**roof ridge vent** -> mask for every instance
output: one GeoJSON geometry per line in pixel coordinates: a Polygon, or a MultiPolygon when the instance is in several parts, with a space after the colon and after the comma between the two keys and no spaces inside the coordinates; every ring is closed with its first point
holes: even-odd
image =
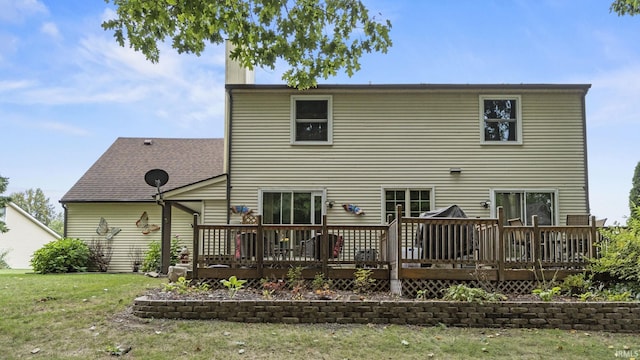
{"type": "Polygon", "coordinates": [[[144,141],[144,145],[152,145],[153,143],[152,139],[145,139],[144,141]]]}

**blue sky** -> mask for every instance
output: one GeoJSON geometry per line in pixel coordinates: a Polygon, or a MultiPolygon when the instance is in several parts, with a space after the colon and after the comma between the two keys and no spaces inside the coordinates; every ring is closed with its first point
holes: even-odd
{"type": "MultiPolygon", "coordinates": [[[[10,178],[8,193],[40,187],[55,204],[118,137],[223,137],[224,56],[222,46],[210,46],[201,57],[178,55],[167,46],[163,47],[159,64],[151,64],[140,54],[116,44],[111,34],[101,29],[100,22],[113,15],[113,9],[102,0],[0,0],[0,136],[4,150],[0,160],[0,175],[10,178]]],[[[421,83],[581,83],[593,84],[586,99],[591,212],[596,216],[623,223],[628,213],[628,198],[634,167],[640,159],[640,109],[635,106],[640,97],[640,17],[619,17],[609,12],[610,0],[467,0],[451,1],[365,0],[372,13],[392,21],[393,46],[387,54],[371,54],[362,59],[362,70],[351,78],[339,76],[320,83],[384,84],[421,83]]],[[[256,83],[281,84],[280,74],[287,69],[281,65],[274,71],[257,70],[256,83]]]]}

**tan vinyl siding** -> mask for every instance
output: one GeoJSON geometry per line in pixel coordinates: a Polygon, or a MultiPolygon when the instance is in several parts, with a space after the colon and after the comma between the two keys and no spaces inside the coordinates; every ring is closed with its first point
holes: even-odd
{"type": "MultiPolygon", "coordinates": [[[[109,242],[113,248],[112,258],[108,271],[113,272],[131,272],[132,268],[130,252],[135,249],[140,249],[144,255],[151,241],[161,241],[161,230],[144,235],[135,224],[145,210],[149,217],[149,224],[161,225],[161,207],[153,203],[93,203],[89,204],[69,203],[67,207],[68,222],[67,227],[67,237],[78,238],[88,243],[102,239],[96,232],[101,217],[105,217],[110,227],[117,227],[122,230],[109,242]]],[[[192,248],[192,216],[184,212],[174,208],[172,212],[172,237],[178,235],[182,245],[192,248]]]]}
{"type": "Polygon", "coordinates": [[[203,219],[202,223],[209,224],[223,224],[227,222],[227,215],[226,200],[205,200],[204,203],[203,219]]]}
{"type": "MultiPolygon", "coordinates": [[[[327,189],[327,199],[337,202],[335,207],[327,212],[331,223],[380,223],[383,219],[382,187],[433,188],[434,208],[457,204],[470,216],[489,216],[490,212],[479,205],[481,201],[489,200],[491,188],[558,189],[561,223],[566,213],[586,213],[584,129],[581,91],[553,91],[527,90],[503,92],[493,89],[489,91],[388,91],[384,92],[338,91],[333,92],[333,145],[290,145],[290,95],[301,93],[290,91],[235,91],[233,96],[231,204],[242,204],[258,209],[258,188],[311,189],[327,189]],[[479,95],[521,95],[522,145],[480,144],[479,95]],[[364,209],[368,215],[356,217],[341,210],[342,203],[353,203],[364,209]],[[451,167],[461,167],[462,173],[456,176],[448,172],[451,167]]],[[[311,91],[312,95],[328,95],[322,91],[311,91]]]]}
{"type": "Polygon", "coordinates": [[[182,191],[173,191],[168,193],[165,197],[166,200],[179,201],[183,201],[186,205],[200,213],[199,223],[216,224],[221,224],[226,223],[227,219],[226,184],[226,178],[205,181],[201,184],[197,184],[182,191]]]}
{"type": "Polygon", "coordinates": [[[173,200],[191,200],[214,199],[226,199],[226,182],[224,178],[222,179],[207,183],[203,185],[196,184],[181,191],[179,190],[171,191],[167,197],[165,198],[173,200]]]}

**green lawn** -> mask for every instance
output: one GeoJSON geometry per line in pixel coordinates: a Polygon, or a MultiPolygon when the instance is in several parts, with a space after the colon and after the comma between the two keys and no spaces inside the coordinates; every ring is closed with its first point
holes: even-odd
{"type": "Polygon", "coordinates": [[[0,269],[0,275],[17,274],[21,274],[32,273],[33,271],[29,269],[0,269]]]}
{"type": "Polygon", "coordinates": [[[587,333],[574,331],[542,330],[445,328],[441,327],[342,325],[331,324],[315,325],[245,324],[228,322],[148,319],[138,319],[127,313],[134,297],[144,293],[147,288],[160,286],[167,279],[155,279],[133,274],[94,274],[40,275],[18,270],[3,271],[0,277],[0,359],[114,359],[110,352],[120,345],[131,347],[131,351],[120,358],[128,359],[409,359],[541,359],[617,359],[640,355],[640,334],[587,333]]]}

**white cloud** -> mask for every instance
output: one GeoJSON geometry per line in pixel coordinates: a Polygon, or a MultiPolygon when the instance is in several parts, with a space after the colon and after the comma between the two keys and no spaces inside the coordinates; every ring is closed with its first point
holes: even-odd
{"type": "Polygon", "coordinates": [[[142,54],[127,47],[120,47],[113,39],[103,36],[91,35],[81,40],[77,56],[78,65],[84,69],[84,76],[95,86],[102,86],[114,89],[125,89],[135,84],[138,88],[138,101],[153,105],[146,107],[154,109],[155,115],[182,128],[200,127],[215,119],[222,119],[224,104],[224,51],[222,46],[212,48],[200,57],[186,54],[178,54],[167,45],[161,44],[161,55],[158,63],[151,63],[142,54]],[[98,70],[100,75],[94,74],[98,70]]]}
{"type": "Polygon", "coordinates": [[[90,103],[123,103],[134,102],[144,98],[145,88],[141,87],[123,87],[108,89],[101,89],[89,88],[81,84],[75,84],[63,87],[44,87],[31,89],[22,93],[16,102],[50,105],[83,104],[90,103]]]}
{"type": "Polygon", "coordinates": [[[43,34],[47,35],[56,40],[61,38],[61,35],[55,23],[51,22],[46,22],[44,23],[43,23],[40,29],[40,30],[43,34]]]}
{"type": "Polygon", "coordinates": [[[637,97],[640,92],[640,64],[636,64],[630,66],[622,67],[595,75],[588,81],[593,84],[588,96],[588,108],[595,109],[589,113],[589,122],[600,125],[609,125],[613,123],[637,123],[640,118],[640,110],[636,105],[637,97]]]}
{"type": "Polygon", "coordinates": [[[0,0],[0,22],[18,23],[21,22],[28,17],[38,14],[47,14],[48,12],[47,7],[41,2],[37,0],[0,0]]]}
{"type": "Polygon", "coordinates": [[[77,59],[81,66],[98,66],[103,68],[107,68],[115,75],[121,75],[132,76],[136,78],[179,78],[181,69],[181,59],[171,53],[162,55],[159,63],[153,63],[147,60],[143,54],[127,47],[122,47],[117,44],[114,39],[107,38],[103,36],[89,35],[81,40],[79,46],[78,51],[81,58],[77,59]]]}
{"type": "Polygon", "coordinates": [[[37,127],[42,128],[46,130],[51,130],[58,133],[62,133],[71,135],[82,136],[86,136],[90,134],[86,129],[79,128],[65,123],[49,121],[50,122],[43,122],[36,124],[37,127]]]}
{"type": "Polygon", "coordinates": [[[111,8],[106,8],[101,15],[101,22],[107,21],[110,20],[117,18],[117,15],[115,11],[111,8]]]}
{"type": "Polygon", "coordinates": [[[14,53],[17,49],[19,43],[19,39],[12,35],[5,33],[0,32],[0,62],[4,61],[3,60],[3,55],[5,56],[14,53]]]}
{"type": "MultiPolygon", "coordinates": [[[[86,29],[83,36],[75,43],[70,45],[60,42],[54,52],[47,54],[47,68],[42,71],[30,73],[31,79],[0,80],[0,103],[20,105],[69,106],[80,104],[94,104],[102,106],[116,103],[120,112],[140,115],[139,121],[158,121],[168,128],[173,127],[183,129],[203,129],[220,128],[221,135],[224,110],[224,46],[211,46],[199,57],[187,54],[179,54],[167,44],[161,44],[160,62],[154,64],[147,60],[144,55],[128,47],[120,47],[111,34],[103,31],[93,21],[91,29],[86,29]]],[[[82,131],[64,127],[65,119],[41,124],[54,130],[82,135],[82,131]]],[[[62,36],[55,23],[49,22],[42,25],[40,33],[54,38],[62,36]]],[[[106,8],[101,15],[102,20],[115,17],[114,11],[106,8]]]]}
{"type": "Polygon", "coordinates": [[[9,91],[13,91],[17,90],[26,89],[33,86],[34,82],[33,81],[25,80],[8,81],[4,80],[6,81],[0,81],[0,92],[9,91]]]}

